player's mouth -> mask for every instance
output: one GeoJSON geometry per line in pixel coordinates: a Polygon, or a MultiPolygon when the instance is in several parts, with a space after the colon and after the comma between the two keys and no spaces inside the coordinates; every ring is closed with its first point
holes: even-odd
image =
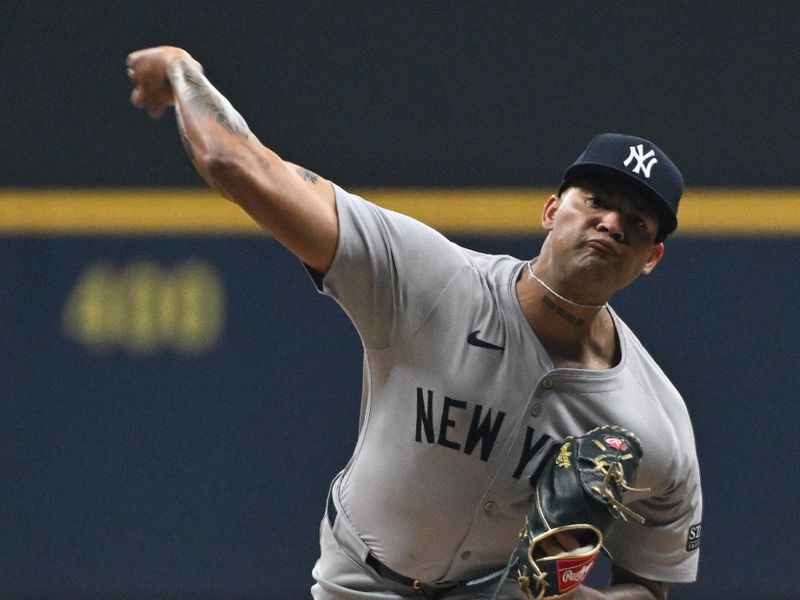
{"type": "Polygon", "coordinates": [[[619,256],[619,253],[613,245],[612,243],[601,239],[591,239],[587,241],[586,245],[590,248],[602,254],[615,257],[619,256]]]}

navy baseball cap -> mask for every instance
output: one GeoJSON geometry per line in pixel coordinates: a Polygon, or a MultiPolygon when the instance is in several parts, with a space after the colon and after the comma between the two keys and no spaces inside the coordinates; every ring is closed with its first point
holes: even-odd
{"type": "Polygon", "coordinates": [[[651,200],[659,218],[659,228],[657,241],[661,241],[676,229],[678,205],[683,191],[683,178],[678,168],[664,152],[647,139],[616,133],[604,133],[595,137],[572,165],[565,171],[559,190],[559,194],[578,178],[582,176],[609,177],[620,178],[631,183],[651,200]]]}

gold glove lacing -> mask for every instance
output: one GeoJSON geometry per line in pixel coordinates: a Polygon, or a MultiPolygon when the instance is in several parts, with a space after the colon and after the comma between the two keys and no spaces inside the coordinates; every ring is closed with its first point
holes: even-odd
{"type": "MultiPolygon", "coordinates": [[[[592,490],[605,500],[618,516],[627,522],[629,517],[642,524],[646,520],[640,515],[621,503],[614,495],[610,485],[611,481],[624,490],[638,492],[650,491],[650,488],[635,488],[627,484],[623,468],[622,462],[634,458],[631,453],[620,456],[613,456],[613,463],[606,462],[610,455],[602,454],[592,459],[595,465],[594,469],[603,473],[604,477],[602,489],[597,486],[592,486],[592,490]]],[[[604,452],[608,449],[597,439],[592,441],[604,452]]]]}

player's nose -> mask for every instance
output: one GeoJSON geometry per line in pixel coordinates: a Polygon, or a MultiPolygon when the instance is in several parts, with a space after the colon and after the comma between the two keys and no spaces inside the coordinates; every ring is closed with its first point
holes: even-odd
{"type": "Polygon", "coordinates": [[[616,210],[608,210],[603,215],[598,223],[597,230],[606,233],[616,241],[620,242],[624,240],[623,216],[621,212],[616,210]]]}

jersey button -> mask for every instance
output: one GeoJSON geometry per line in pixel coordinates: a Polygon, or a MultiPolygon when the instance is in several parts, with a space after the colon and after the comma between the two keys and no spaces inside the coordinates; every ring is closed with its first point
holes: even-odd
{"type": "Polygon", "coordinates": [[[487,501],[484,506],[484,510],[487,512],[492,512],[496,507],[496,503],[492,501],[487,501]]]}
{"type": "Polygon", "coordinates": [[[541,404],[539,403],[534,403],[532,407],[531,408],[531,415],[534,417],[538,417],[542,412],[543,408],[541,404]]]}
{"type": "Polygon", "coordinates": [[[553,388],[553,382],[551,379],[547,378],[542,381],[542,386],[544,389],[548,389],[548,390],[553,388]]]}
{"type": "Polygon", "coordinates": [[[470,558],[471,554],[471,552],[469,551],[464,551],[460,556],[462,560],[466,560],[470,558]]]}

